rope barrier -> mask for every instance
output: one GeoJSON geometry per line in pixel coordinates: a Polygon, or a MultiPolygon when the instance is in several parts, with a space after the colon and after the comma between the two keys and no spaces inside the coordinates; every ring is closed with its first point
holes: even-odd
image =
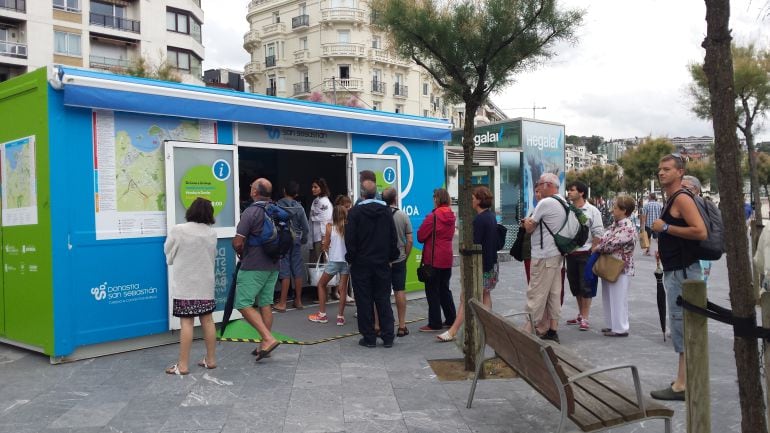
{"type": "Polygon", "coordinates": [[[686,301],[679,295],[676,301],[677,305],[687,310],[707,317],[714,320],[733,326],[733,334],[735,337],[748,338],[757,338],[766,340],[770,340],[770,329],[757,326],[756,314],[746,317],[735,316],[732,311],[708,301],[705,309],[686,301]]]}

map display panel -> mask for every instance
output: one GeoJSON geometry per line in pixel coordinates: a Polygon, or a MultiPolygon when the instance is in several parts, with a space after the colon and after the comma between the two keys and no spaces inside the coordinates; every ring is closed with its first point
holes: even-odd
{"type": "Polygon", "coordinates": [[[0,169],[2,173],[2,226],[34,225],[38,223],[37,206],[37,192],[35,162],[35,136],[30,136],[24,138],[3,143],[0,147],[0,169]]]}

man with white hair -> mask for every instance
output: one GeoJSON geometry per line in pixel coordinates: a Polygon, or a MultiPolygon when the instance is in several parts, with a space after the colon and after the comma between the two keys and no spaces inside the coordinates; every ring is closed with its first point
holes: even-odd
{"type": "MultiPolygon", "coordinates": [[[[565,200],[558,196],[560,183],[559,179],[554,173],[544,173],[534,187],[540,188],[543,199],[538,202],[533,214],[522,220],[525,230],[531,234],[531,249],[530,282],[527,292],[527,304],[526,309],[535,321],[539,320],[547,310],[550,315],[550,323],[549,328],[541,338],[560,342],[557,332],[561,309],[561,270],[563,258],[556,245],[553,237],[549,232],[557,233],[565,222],[567,215],[564,210],[565,200]]],[[[528,331],[531,324],[527,323],[526,327],[528,331]]]]}

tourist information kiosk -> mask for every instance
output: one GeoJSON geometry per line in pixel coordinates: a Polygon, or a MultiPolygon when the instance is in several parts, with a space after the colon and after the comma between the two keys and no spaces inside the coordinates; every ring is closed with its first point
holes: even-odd
{"type": "MultiPolygon", "coordinates": [[[[197,196],[207,197],[215,204],[219,245],[216,263],[216,297],[221,310],[235,261],[230,244],[240,213],[239,190],[260,175],[271,179],[279,198],[281,181],[308,176],[325,176],[339,180],[335,193],[357,194],[359,170],[370,169],[376,172],[378,187],[395,186],[400,192],[400,203],[416,228],[432,207],[432,190],[444,183],[443,141],[450,138],[450,124],[443,120],[393,114],[61,67],[43,68],[0,84],[0,168],[2,172],[2,194],[0,310],[0,340],[47,354],[54,362],[148,346],[177,340],[168,330],[175,328],[169,312],[168,272],[162,248],[168,226],[184,221],[184,208],[197,196]]],[[[416,244],[409,269],[413,275],[422,246],[416,244]]],[[[411,274],[407,289],[419,287],[411,274]]]]}

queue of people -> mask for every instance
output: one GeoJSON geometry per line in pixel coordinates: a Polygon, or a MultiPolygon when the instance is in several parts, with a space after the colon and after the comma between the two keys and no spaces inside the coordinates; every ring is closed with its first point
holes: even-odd
{"type": "MultiPolygon", "coordinates": [[[[340,195],[332,206],[324,178],[315,178],[310,186],[314,197],[308,217],[296,199],[300,186],[295,182],[286,183],[279,205],[288,211],[295,238],[291,249],[279,261],[268,257],[261,247],[246,241],[260,232],[267,216],[264,206],[252,205],[244,210],[232,244],[240,261],[234,304],[246,321],[260,333],[262,340],[253,353],[257,362],[269,356],[282,343],[272,336],[273,311],[286,312],[289,284],[295,285],[294,308],[302,309],[301,289],[306,275],[301,253],[302,245],[311,241],[310,262],[325,256],[323,272],[318,282],[318,311],[307,318],[314,323],[328,323],[326,304],[330,279],[339,277],[336,294],[340,299],[335,323],[343,327],[350,280],[355,291],[356,315],[361,347],[375,348],[379,338],[387,349],[393,346],[395,338],[410,334],[406,326],[406,261],[413,247],[412,225],[406,214],[397,208],[397,191],[390,187],[378,194],[373,172],[360,174],[361,195],[354,206],[348,195],[340,195]],[[282,283],[278,302],[273,306],[274,287],[279,278],[282,283]],[[395,296],[397,323],[390,302],[391,292],[395,296]]],[[[558,331],[563,301],[565,274],[579,314],[564,322],[586,332],[590,328],[589,317],[592,300],[597,294],[599,285],[591,282],[591,253],[609,255],[623,264],[617,279],[601,278],[604,325],[600,332],[606,337],[628,337],[629,331],[628,291],[634,272],[634,249],[638,232],[632,217],[637,206],[635,199],[621,194],[612,202],[612,223],[605,231],[601,212],[587,201],[587,186],[580,181],[566,185],[566,199],[559,195],[560,179],[552,173],[544,173],[535,184],[536,207],[520,222],[526,232],[524,252],[527,278],[526,309],[532,319],[523,326],[543,339],[559,342],[558,331]],[[564,255],[554,236],[568,223],[570,202],[586,216],[589,234],[584,244],[564,255]]],[[[706,228],[691,196],[700,193],[700,182],[686,175],[683,159],[671,153],[660,160],[658,178],[670,201],[660,206],[653,194],[641,211],[641,228],[658,241],[658,254],[663,267],[674,348],[680,356],[675,380],[667,387],[650,394],[658,400],[683,400],[685,388],[681,307],[675,302],[685,278],[700,278],[702,264],[687,254],[688,245],[706,237],[706,228]],[[677,193],[685,187],[691,195],[677,193]]],[[[188,375],[193,319],[198,316],[205,332],[206,354],[197,365],[216,369],[215,332],[211,314],[214,308],[213,273],[216,239],[212,203],[200,197],[187,209],[187,223],[171,228],[164,247],[168,264],[175,267],[171,283],[173,314],[181,320],[180,351],[177,362],[165,371],[170,374],[188,375]]],[[[429,319],[419,332],[437,332],[438,342],[454,341],[463,323],[464,309],[463,295],[457,308],[450,288],[457,218],[450,207],[450,196],[444,188],[433,190],[433,210],[425,216],[417,231],[417,239],[423,246],[421,262],[432,269],[424,284],[429,319]]],[[[493,195],[488,188],[481,186],[473,189],[471,200],[476,215],[473,220],[473,242],[482,246],[483,304],[492,308],[491,293],[499,281],[497,219],[492,211],[493,195]]],[[[261,177],[251,184],[251,196],[255,204],[270,202],[272,183],[261,177]]]]}

